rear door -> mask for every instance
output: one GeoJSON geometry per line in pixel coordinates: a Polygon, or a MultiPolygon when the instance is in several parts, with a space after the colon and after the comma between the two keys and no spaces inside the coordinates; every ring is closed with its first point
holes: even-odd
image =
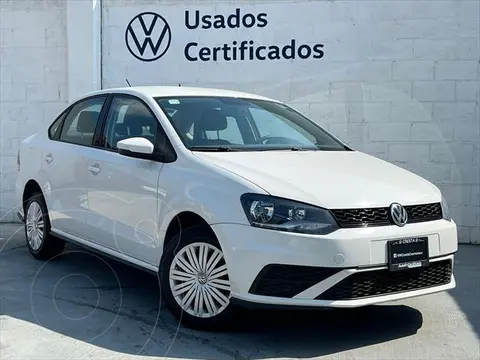
{"type": "Polygon", "coordinates": [[[86,217],[88,210],[86,187],[86,164],[83,152],[92,145],[95,130],[100,118],[103,105],[108,96],[97,96],[80,101],[72,106],[55,133],[48,149],[44,150],[44,168],[47,179],[46,199],[48,205],[51,224],[54,230],[84,238],[86,236],[85,229],[86,217]]]}
{"type": "Polygon", "coordinates": [[[157,187],[159,176],[163,166],[163,162],[124,156],[117,153],[117,142],[130,137],[145,137],[157,147],[161,136],[165,137],[156,118],[145,103],[136,97],[118,94],[113,97],[106,119],[103,132],[103,149],[90,149],[87,156],[87,178],[89,213],[87,224],[91,240],[114,251],[157,267],[161,252],[158,244],[158,194],[157,187]]]}

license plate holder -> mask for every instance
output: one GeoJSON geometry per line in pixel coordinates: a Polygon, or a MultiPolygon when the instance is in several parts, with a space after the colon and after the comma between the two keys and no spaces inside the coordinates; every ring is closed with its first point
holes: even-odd
{"type": "Polygon", "coordinates": [[[428,237],[416,237],[414,238],[410,238],[387,241],[388,265],[390,271],[398,271],[422,267],[429,266],[428,237]]]}

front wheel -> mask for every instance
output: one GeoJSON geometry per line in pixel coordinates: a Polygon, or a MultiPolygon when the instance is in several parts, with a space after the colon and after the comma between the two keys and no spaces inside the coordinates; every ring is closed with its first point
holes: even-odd
{"type": "Polygon", "coordinates": [[[238,309],[230,302],[230,285],[227,267],[224,256],[217,241],[207,229],[191,228],[178,235],[168,244],[163,257],[160,273],[160,279],[165,302],[167,306],[174,316],[191,328],[202,329],[213,329],[224,328],[229,325],[238,309]]]}

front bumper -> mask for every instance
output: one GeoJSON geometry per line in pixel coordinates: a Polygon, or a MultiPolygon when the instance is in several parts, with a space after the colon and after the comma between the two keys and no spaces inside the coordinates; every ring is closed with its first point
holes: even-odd
{"type": "MultiPolygon", "coordinates": [[[[371,269],[351,269],[343,270],[330,278],[320,282],[291,298],[276,297],[252,294],[232,294],[232,297],[246,303],[251,303],[267,305],[295,306],[308,307],[322,307],[349,308],[365,306],[430,294],[451,289],[457,285],[453,274],[449,277],[449,282],[440,285],[411,290],[398,291],[391,293],[344,300],[335,300],[321,299],[322,295],[327,293],[329,289],[332,289],[344,279],[360,272],[367,272],[371,273],[384,270],[388,271],[386,267],[371,269]]],[[[448,260],[453,263],[453,255],[431,260],[432,265],[437,262],[448,260]]]]}
{"type": "MultiPolygon", "coordinates": [[[[453,255],[458,249],[456,224],[452,221],[439,220],[424,223],[410,224],[402,228],[394,226],[376,227],[356,229],[342,229],[325,236],[286,233],[256,228],[247,225],[225,224],[217,224],[212,226],[221,244],[229,270],[232,298],[255,303],[291,306],[307,306],[350,307],[362,306],[447,290],[455,287],[455,280],[450,267],[450,273],[442,272],[442,281],[437,283],[420,281],[412,287],[399,283],[398,288],[385,293],[379,292],[347,299],[337,296],[326,298],[321,294],[328,294],[327,290],[332,289],[346,279],[360,273],[375,276],[387,268],[387,241],[406,238],[424,236],[428,237],[429,256],[431,265],[448,262],[453,268],[453,255]],[[312,282],[312,277],[302,285],[286,292],[270,291],[255,291],[255,283],[266,268],[275,264],[308,267],[322,271],[312,282]]],[[[289,269],[285,274],[285,283],[292,275],[289,269]]],[[[300,276],[293,279],[299,283],[305,280],[300,276]]],[[[281,288],[282,277],[277,279],[281,288]]],[[[390,281],[388,277],[382,280],[384,283],[390,281]]]]}

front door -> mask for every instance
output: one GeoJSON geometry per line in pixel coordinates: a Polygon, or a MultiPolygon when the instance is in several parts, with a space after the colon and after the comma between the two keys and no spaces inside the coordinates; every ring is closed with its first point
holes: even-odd
{"type": "Polygon", "coordinates": [[[157,267],[161,252],[157,236],[158,208],[157,182],[164,163],[151,160],[134,158],[121,155],[117,152],[117,142],[130,137],[145,137],[155,145],[160,124],[145,104],[135,97],[120,95],[116,95],[113,99],[106,120],[103,136],[104,140],[103,149],[90,149],[86,155],[89,213],[87,224],[92,241],[116,251],[121,255],[125,255],[157,267]]]}

